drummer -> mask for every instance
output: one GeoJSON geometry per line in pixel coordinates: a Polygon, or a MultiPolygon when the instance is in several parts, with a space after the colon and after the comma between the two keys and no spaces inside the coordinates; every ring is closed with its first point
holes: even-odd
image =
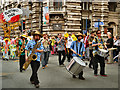
{"type": "MultiPolygon", "coordinates": [[[[84,36],[80,33],[79,33],[75,36],[77,37],[77,41],[73,41],[70,47],[71,51],[73,51],[73,57],[79,57],[80,59],[84,58],[82,57],[85,56],[85,49],[83,41],[82,43],[81,40],[83,37],[84,36]]],[[[79,79],[84,80],[86,79],[83,77],[83,72],[82,70],[79,74],[79,79]]],[[[73,78],[76,78],[75,74],[74,76],[73,74],[73,78]]]]}
{"type": "Polygon", "coordinates": [[[106,44],[105,46],[104,41],[102,37],[101,36],[101,31],[99,30],[96,31],[97,37],[95,38],[94,39],[92,43],[93,51],[93,64],[94,72],[94,76],[98,76],[98,68],[97,70],[98,66],[98,63],[100,63],[100,75],[106,77],[108,76],[105,74],[105,61],[104,57],[99,56],[97,53],[99,49],[105,49],[103,48],[107,49],[106,44]]]}

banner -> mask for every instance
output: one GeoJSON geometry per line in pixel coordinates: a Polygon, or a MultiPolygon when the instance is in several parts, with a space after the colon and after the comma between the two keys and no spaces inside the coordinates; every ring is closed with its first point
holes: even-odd
{"type": "Polygon", "coordinates": [[[43,23],[45,24],[49,24],[49,8],[47,7],[43,7],[43,23]]]}
{"type": "Polygon", "coordinates": [[[21,9],[17,8],[13,8],[11,9],[5,10],[3,13],[5,21],[9,22],[10,21],[12,17],[22,14],[23,12],[21,9]]]}
{"type": "Polygon", "coordinates": [[[4,17],[2,12],[0,15],[0,23],[5,22],[4,17]]]}
{"type": "Polygon", "coordinates": [[[17,16],[13,16],[10,21],[7,22],[11,23],[19,21],[20,17],[20,15],[15,15],[17,16]]]}

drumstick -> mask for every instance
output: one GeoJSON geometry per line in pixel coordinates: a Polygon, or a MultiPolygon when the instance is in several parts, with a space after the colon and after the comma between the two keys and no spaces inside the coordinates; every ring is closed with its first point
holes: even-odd
{"type": "Polygon", "coordinates": [[[81,57],[81,55],[79,53],[78,55],[81,57]]]}
{"type": "Polygon", "coordinates": [[[76,54],[81,57],[81,55],[77,53],[74,54],[76,54]]]}
{"type": "Polygon", "coordinates": [[[76,54],[81,57],[81,55],[77,53],[72,49],[70,50],[72,50],[74,54],[76,54]]]}

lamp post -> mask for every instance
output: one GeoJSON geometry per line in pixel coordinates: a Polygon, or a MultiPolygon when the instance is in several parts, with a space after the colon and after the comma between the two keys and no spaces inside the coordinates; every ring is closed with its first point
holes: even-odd
{"type": "Polygon", "coordinates": [[[98,21],[98,30],[100,30],[100,26],[99,28],[100,22],[99,24],[100,20],[99,18],[98,21]]]}
{"type": "Polygon", "coordinates": [[[87,17],[86,19],[86,33],[87,31],[87,17]]]}

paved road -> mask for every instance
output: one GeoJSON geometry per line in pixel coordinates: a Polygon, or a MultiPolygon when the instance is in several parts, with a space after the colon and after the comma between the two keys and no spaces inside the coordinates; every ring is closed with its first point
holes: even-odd
{"type": "MultiPolygon", "coordinates": [[[[73,79],[71,74],[64,68],[66,67],[61,67],[58,65],[58,61],[57,56],[50,56],[50,58],[48,66],[46,69],[42,69],[41,66],[38,73],[38,76],[40,80],[40,88],[118,88],[118,65],[116,64],[106,64],[106,72],[108,75],[108,77],[100,77],[102,76],[95,77],[93,74],[93,70],[89,68],[88,69],[88,65],[84,70],[84,77],[87,79],[84,81],[80,80],[76,78],[77,79],[73,79]]],[[[0,73],[0,81],[2,76],[2,87],[5,88],[34,88],[34,85],[31,85],[29,81],[29,78],[31,74],[31,71],[30,66],[25,72],[21,73],[20,73],[18,68],[19,64],[18,61],[8,60],[10,61],[4,61],[0,60],[0,63],[2,63],[2,73],[0,73]]],[[[66,60],[65,65],[69,64],[68,63],[66,60]]],[[[1,64],[0,66],[1,68],[1,64]]]]}

